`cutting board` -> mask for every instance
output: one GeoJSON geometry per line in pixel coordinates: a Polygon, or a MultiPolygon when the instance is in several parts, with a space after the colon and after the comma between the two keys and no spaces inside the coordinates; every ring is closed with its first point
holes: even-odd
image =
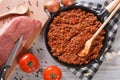
{"type": "MultiPolygon", "coordinates": [[[[39,29],[35,30],[35,31],[31,36],[29,40],[28,40],[21,53],[19,54],[22,54],[28,50],[32,45],[32,44],[35,40],[41,31],[43,27],[49,16],[48,16],[44,10],[44,4],[48,1],[50,0],[3,0],[0,4],[0,14],[7,12],[13,8],[14,7],[20,4],[24,4],[28,6],[29,8],[29,10],[27,14],[23,14],[26,15],[34,19],[39,20],[42,22],[42,27],[39,29]]],[[[4,23],[9,20],[15,17],[20,16],[22,15],[11,15],[1,18],[0,19],[0,29],[4,23]]],[[[14,71],[15,68],[17,64],[17,57],[14,61],[13,65],[7,72],[6,76],[6,80],[8,80],[10,76],[14,71]]]]}

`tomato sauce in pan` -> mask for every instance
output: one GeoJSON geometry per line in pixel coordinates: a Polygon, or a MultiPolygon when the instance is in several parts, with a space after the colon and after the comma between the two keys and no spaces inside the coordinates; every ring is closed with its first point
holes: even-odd
{"type": "Polygon", "coordinates": [[[53,21],[50,25],[48,35],[48,45],[50,46],[52,55],[56,57],[61,61],[68,64],[72,64],[76,65],[81,64],[86,64],[92,60],[98,57],[100,51],[103,46],[103,43],[105,31],[103,29],[101,32],[96,38],[93,42],[92,45],[91,50],[90,48],[89,56],[86,57],[88,58],[79,57],[77,54],[84,48],[85,42],[93,36],[93,35],[101,25],[102,24],[93,13],[91,13],[84,11],[81,9],[73,9],[71,10],[59,12],[61,13],[58,16],[54,17],[53,21]]]}

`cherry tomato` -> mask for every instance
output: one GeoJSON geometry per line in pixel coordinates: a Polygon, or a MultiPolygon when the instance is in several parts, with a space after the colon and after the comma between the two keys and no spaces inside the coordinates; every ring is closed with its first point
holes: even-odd
{"type": "Polygon", "coordinates": [[[50,66],[46,68],[43,73],[44,80],[61,80],[62,75],[62,71],[60,70],[61,69],[56,66],[50,66]]]}
{"type": "Polygon", "coordinates": [[[39,62],[35,55],[34,55],[30,53],[27,53],[21,57],[19,61],[20,68],[25,72],[27,73],[31,73],[37,70],[39,65],[39,62]]]}

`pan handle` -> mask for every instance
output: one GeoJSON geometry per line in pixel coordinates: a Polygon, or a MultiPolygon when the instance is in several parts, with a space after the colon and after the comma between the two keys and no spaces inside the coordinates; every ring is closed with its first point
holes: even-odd
{"type": "Polygon", "coordinates": [[[50,19],[52,16],[54,16],[54,13],[51,13],[45,9],[44,10],[48,15],[50,19]]]}
{"type": "Polygon", "coordinates": [[[106,9],[110,14],[114,9],[114,7],[115,9],[118,4],[119,4],[120,0],[115,0],[111,2],[106,8],[106,9]]]}
{"type": "Polygon", "coordinates": [[[0,80],[5,80],[5,76],[7,69],[11,66],[3,66],[0,73],[0,80]]]}

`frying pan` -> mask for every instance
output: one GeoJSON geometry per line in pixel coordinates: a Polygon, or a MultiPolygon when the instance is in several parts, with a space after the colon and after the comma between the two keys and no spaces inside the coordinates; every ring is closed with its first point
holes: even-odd
{"type": "Polygon", "coordinates": [[[106,8],[104,8],[101,10],[99,12],[94,9],[90,8],[84,6],[79,4],[80,3],[76,3],[70,6],[65,7],[67,6],[65,6],[61,7],[57,12],[53,14],[51,13],[49,13],[49,17],[50,16],[45,25],[44,30],[44,34],[45,44],[47,49],[50,54],[56,61],[65,66],[70,67],[75,67],[73,68],[78,67],[80,67],[89,66],[89,65],[97,62],[99,64],[103,63],[100,61],[100,57],[103,55],[104,55],[105,48],[109,45],[107,45],[108,37],[109,29],[108,24],[104,29],[106,33],[105,36],[104,34],[105,40],[104,39],[103,43],[104,44],[100,52],[98,57],[95,59],[91,61],[87,64],[78,65],[68,64],[63,62],[59,60],[55,57],[52,55],[51,49],[49,45],[48,44],[48,39],[47,34],[48,36],[49,27],[52,22],[55,16],[56,18],[57,14],[58,16],[60,12],[69,10],[74,9],[78,9],[79,8],[85,11],[92,13],[96,16],[97,16],[98,20],[102,22],[103,24],[105,16],[108,16],[117,5],[118,5],[119,1],[120,0],[116,0],[112,1],[106,8]]]}

